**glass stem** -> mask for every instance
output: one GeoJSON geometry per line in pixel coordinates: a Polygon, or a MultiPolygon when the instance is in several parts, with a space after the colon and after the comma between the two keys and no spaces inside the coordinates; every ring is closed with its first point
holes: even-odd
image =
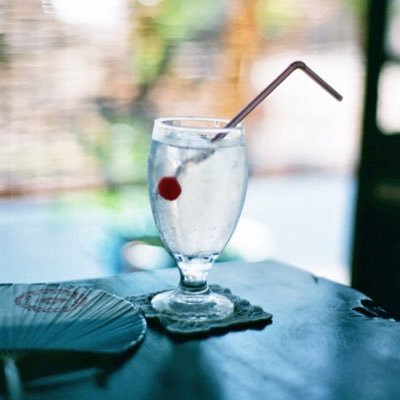
{"type": "Polygon", "coordinates": [[[197,257],[191,257],[179,255],[175,255],[180,273],[180,281],[179,290],[186,294],[206,294],[210,292],[207,281],[208,272],[212,266],[217,256],[197,257]]]}

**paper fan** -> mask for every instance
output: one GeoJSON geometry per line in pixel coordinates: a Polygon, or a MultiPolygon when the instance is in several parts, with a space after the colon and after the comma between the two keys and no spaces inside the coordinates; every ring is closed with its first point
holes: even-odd
{"type": "Polygon", "coordinates": [[[10,285],[0,285],[0,353],[4,361],[7,387],[11,399],[16,400],[21,398],[22,391],[17,367],[15,361],[19,354],[35,351],[66,351],[105,354],[119,354],[130,349],[143,339],[146,329],[146,322],[130,302],[101,290],[85,287],[78,287],[60,284],[12,284],[10,285]]]}

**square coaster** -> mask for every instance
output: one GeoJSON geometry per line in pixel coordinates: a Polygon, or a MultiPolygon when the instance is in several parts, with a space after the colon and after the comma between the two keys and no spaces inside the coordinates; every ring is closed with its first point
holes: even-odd
{"type": "Polygon", "coordinates": [[[181,335],[190,335],[207,334],[215,332],[221,333],[226,331],[250,328],[263,327],[272,321],[272,314],[266,312],[259,306],[253,306],[250,302],[231,293],[231,291],[218,285],[209,285],[212,291],[225,296],[233,302],[234,306],[234,311],[232,315],[224,319],[205,322],[195,322],[184,319],[180,320],[173,320],[164,316],[151,306],[151,300],[158,292],[139,296],[127,297],[126,299],[134,304],[138,311],[143,313],[144,317],[149,320],[158,320],[165,329],[172,334],[181,335]]]}

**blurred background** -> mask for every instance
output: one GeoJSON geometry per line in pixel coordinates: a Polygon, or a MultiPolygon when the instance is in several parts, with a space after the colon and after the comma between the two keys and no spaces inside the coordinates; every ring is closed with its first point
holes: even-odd
{"type": "MultiPolygon", "coordinates": [[[[280,0],[63,0],[0,0],[0,261],[1,281],[29,282],[97,277],[121,272],[168,267],[174,264],[160,244],[150,211],[146,183],[147,156],[151,139],[152,121],[156,116],[195,115],[231,117],[294,60],[302,59],[345,97],[342,103],[337,102],[300,71],[294,72],[245,122],[251,175],[245,207],[236,232],[221,259],[257,261],[274,258],[340,282],[349,283],[350,247],[354,208],[355,173],[359,151],[365,68],[365,18],[367,2],[362,0],[280,0]]],[[[397,114],[390,109],[380,117],[387,124],[396,123],[397,114]]],[[[397,29],[400,23],[397,5],[397,29]]]]}

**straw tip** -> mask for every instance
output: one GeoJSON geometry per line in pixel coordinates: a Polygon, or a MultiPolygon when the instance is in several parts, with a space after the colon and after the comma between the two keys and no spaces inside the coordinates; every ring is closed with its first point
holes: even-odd
{"type": "Polygon", "coordinates": [[[336,92],[334,97],[335,97],[337,101],[341,102],[343,100],[343,96],[337,92],[336,92]]]}

